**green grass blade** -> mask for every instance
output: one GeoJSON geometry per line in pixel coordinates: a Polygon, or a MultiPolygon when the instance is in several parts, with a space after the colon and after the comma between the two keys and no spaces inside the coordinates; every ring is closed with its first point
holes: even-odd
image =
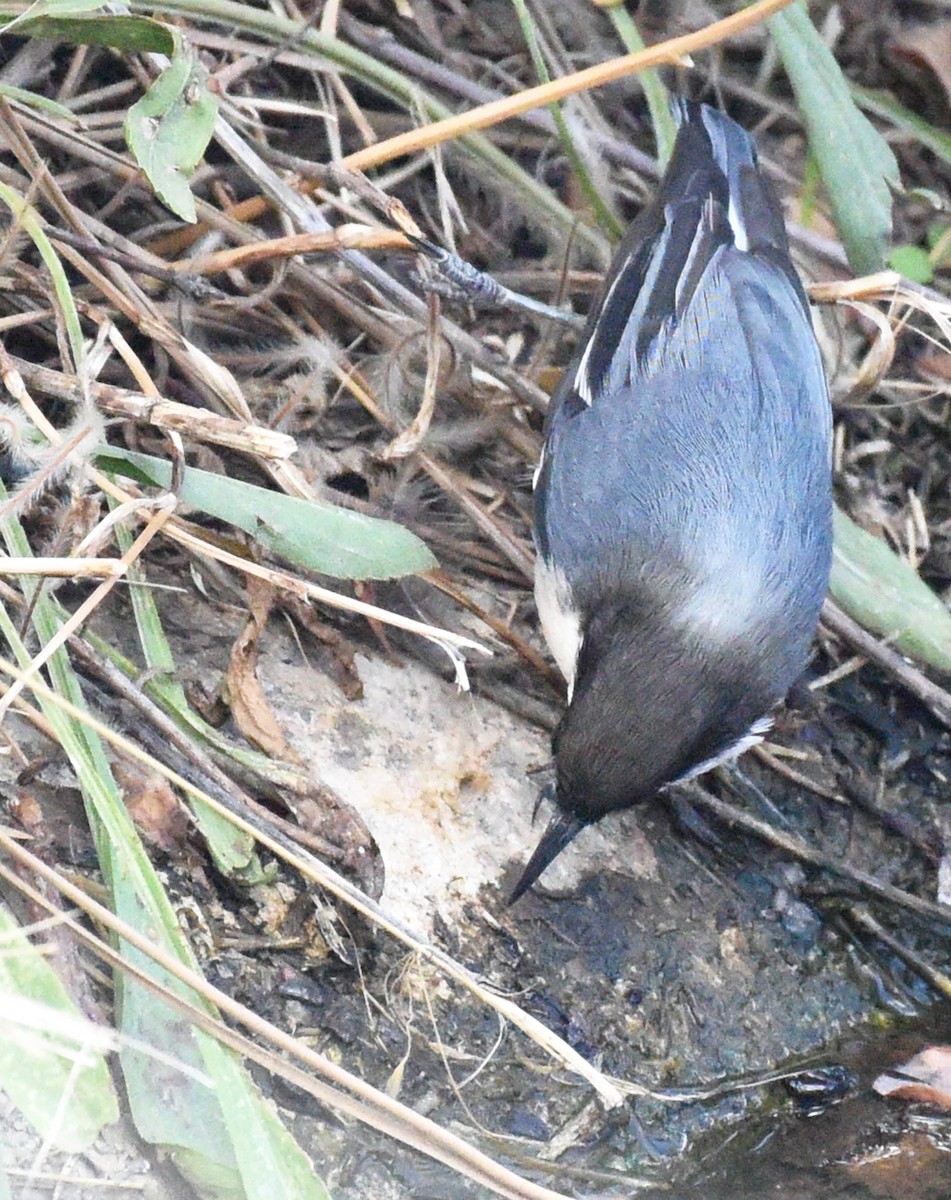
{"type": "MultiPolygon", "coordinates": [[[[669,95],[658,70],[653,67],[639,72],[637,77],[644,90],[654,131],[659,162],[664,166],[668,161],[672,152],[677,130],[671,110],[669,95]]],[[[623,4],[619,3],[608,8],[608,14],[618,34],[628,53],[635,53],[645,49],[645,44],[633,18],[623,4]]]]}
{"type": "Polygon", "coordinates": [[[75,125],[80,123],[79,117],[71,110],[65,106],[53,100],[28,90],[8,84],[0,84],[0,97],[39,109],[75,125]]]}
{"type": "Polygon", "coordinates": [[[858,276],[882,269],[891,232],[892,188],[899,185],[898,167],[890,148],[853,101],[848,82],[812,22],[804,5],[799,0],[767,21],[793,87],[832,208],[834,219],[852,268],[858,276]]]}
{"type": "Polygon", "coordinates": [[[96,45],[124,52],[152,52],[170,54],[175,46],[170,28],[147,17],[126,15],[48,16],[28,17],[25,13],[19,17],[9,14],[0,14],[0,35],[14,32],[17,36],[32,37],[78,45],[96,45]]]}
{"type": "Polygon", "coordinates": [[[835,543],[830,592],[837,604],[864,627],[890,639],[893,646],[902,653],[943,671],[951,671],[951,612],[945,604],[905,561],[900,558],[879,538],[865,531],[837,508],[834,514],[835,543]]]}
{"type": "Polygon", "coordinates": [[[90,1047],[80,1027],[85,1022],[49,961],[30,941],[7,908],[0,903],[0,1088],[45,1139],[63,1152],[80,1153],[89,1147],[103,1128],[119,1119],[119,1108],[104,1055],[90,1047]],[[25,1027],[10,1016],[15,998],[21,998],[43,1009],[43,1027],[25,1027]]]}
{"type": "MultiPolygon", "coordinates": [[[[580,185],[586,199],[601,226],[614,238],[619,238],[623,232],[623,226],[601,196],[564,116],[562,104],[556,103],[549,106],[563,150],[580,185]]],[[[535,26],[525,0],[512,0],[539,82],[544,83],[550,82],[550,74],[538,43],[535,26]]]]}
{"type": "Polygon", "coordinates": [[[0,182],[0,200],[8,207],[37,248],[51,276],[55,295],[62,313],[77,373],[81,372],[85,351],[81,326],[67,276],[59,258],[44,230],[36,211],[14,188],[0,182]]]}

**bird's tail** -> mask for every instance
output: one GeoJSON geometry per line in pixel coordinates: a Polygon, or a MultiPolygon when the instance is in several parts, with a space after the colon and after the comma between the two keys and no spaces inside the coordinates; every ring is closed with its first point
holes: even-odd
{"type": "Polygon", "coordinates": [[[788,255],[788,243],[780,209],[759,169],[755,146],[749,134],[725,114],[709,106],[678,98],[672,103],[678,124],[678,135],[662,188],[662,202],[682,203],[686,198],[707,199],[723,208],[734,243],[738,249],[759,253],[788,255]]]}
{"type": "Polygon", "coordinates": [[[591,308],[584,350],[570,382],[576,395],[586,405],[603,392],[610,377],[615,389],[648,367],[653,353],[666,345],[663,333],[687,314],[708,268],[724,252],[736,247],[783,275],[806,314],[809,306],[791,259],[781,210],[758,166],[755,148],[750,135],[723,113],[694,101],[676,100],[674,107],[679,127],[674,147],[657,195],[632,224],[618,252],[598,303],[591,308]]]}

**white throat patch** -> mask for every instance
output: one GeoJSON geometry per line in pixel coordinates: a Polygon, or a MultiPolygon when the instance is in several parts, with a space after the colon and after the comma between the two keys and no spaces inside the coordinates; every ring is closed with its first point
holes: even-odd
{"type": "Polygon", "coordinates": [[[569,703],[572,695],[582,638],[580,614],[573,604],[570,589],[564,573],[553,565],[547,563],[542,555],[537,556],[535,570],[535,598],[542,629],[552,655],[567,682],[569,703]]]}

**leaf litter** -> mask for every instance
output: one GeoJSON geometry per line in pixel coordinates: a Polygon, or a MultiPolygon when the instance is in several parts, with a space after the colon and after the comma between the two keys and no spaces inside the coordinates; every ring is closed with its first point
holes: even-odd
{"type": "MultiPolygon", "coordinates": [[[[41,487],[18,460],[29,549],[42,561],[67,558],[91,527],[96,548],[66,581],[50,572],[37,597],[23,574],[3,601],[23,623],[44,602],[74,613],[111,553],[106,495],[134,522],[157,482],[176,502],[138,565],[143,575],[97,605],[98,680],[127,676],[119,699],[91,690],[92,660],[71,649],[89,702],[168,765],[279,839],[306,825],[300,842],[381,896],[393,927],[347,899],[335,910],[266,842],[250,874],[189,872],[204,843],[193,830],[185,852],[175,807],[136,804],[179,910],[213,913],[210,939],[194,937],[204,970],[281,1029],[297,1028],[381,1088],[398,1073],[400,1094],[515,1165],[524,1183],[466,1159],[485,1187],[531,1190],[548,1142],[566,1152],[583,1135],[574,1113],[592,1084],[610,1107],[615,1084],[649,1080],[636,1107],[639,1133],[588,1114],[603,1145],[581,1163],[561,1158],[550,1186],[631,1189],[660,1164],[676,1181],[677,1148],[715,1120],[734,1121],[757,1091],[745,1087],[703,1104],[663,1095],[664,1085],[740,1077],[815,1051],[841,1026],[927,1003],[926,969],[946,962],[946,933],[927,917],[948,831],[941,804],[950,767],[941,657],[951,529],[941,360],[948,352],[940,215],[922,192],[897,200],[894,242],[929,253],[931,288],[871,298],[895,339],[887,354],[869,354],[883,326],[847,303],[820,314],[834,378],[842,377],[836,463],[841,508],[890,552],[888,581],[859,603],[845,588],[835,599],[874,635],[834,617],[819,639],[814,703],[782,718],[767,760],[740,765],[798,833],[853,876],[843,885],[820,858],[793,872],[795,838],[774,836],[770,850],[713,826],[697,840],[677,830],[663,804],[595,832],[519,913],[500,908],[501,883],[532,839],[528,819],[561,700],[542,656],[530,596],[530,474],[538,456],[545,381],[568,359],[575,334],[540,317],[420,296],[388,219],[328,163],[378,164],[375,187],[402,204],[426,237],[548,305],[585,311],[608,247],[580,207],[580,190],[540,112],[441,144],[434,164],[435,120],[537,81],[516,21],[491,19],[492,6],[417,3],[323,6],[319,23],[264,26],[265,10],[231,5],[227,31],[208,13],[179,34],[202,58],[186,107],[208,76],[222,101],[214,142],[186,188],[198,225],[173,223],[121,145],[127,106],[160,76],[155,63],[88,48],[49,43],[39,73],[26,40],[5,48],[14,75],[79,114],[80,125],[3,92],[6,182],[28,238],[10,224],[0,299],[6,388],[52,444],[91,400],[105,412],[113,463],[167,459],[164,477],[108,479],[77,445],[41,487]],[[386,536],[417,578],[303,560],[290,543],[300,503],[386,536]],[[841,915],[841,892],[870,874],[891,889],[862,899],[923,964],[918,973],[841,915]],[[203,729],[190,758],[158,717],[197,732],[199,687],[223,682],[230,662],[232,706],[224,730],[203,729]],[[484,977],[554,1035],[547,1051],[500,1033],[490,996],[471,989],[484,977]],[[492,647],[467,663],[472,697],[446,686],[446,638],[492,647]],[[413,122],[403,105],[411,91],[431,123],[396,166],[386,142],[413,122]],[[281,511],[255,524],[237,513],[249,494],[281,511]],[[248,625],[248,579],[258,595],[283,596],[280,619],[268,600],[248,625]],[[814,793],[768,767],[793,755],[814,793]],[[284,172],[297,165],[314,202],[302,203],[284,172]],[[103,354],[89,371],[83,339],[99,334],[103,354]],[[868,607],[886,600],[900,610],[875,622],[868,607]],[[859,811],[841,800],[860,792],[879,799],[859,811]],[[396,925],[421,930],[422,939],[394,941],[396,925]],[[445,1076],[474,1077],[459,1099],[445,1076]],[[475,966],[446,976],[445,954],[475,966]],[[320,618],[334,636],[314,640],[314,602],[320,618]],[[273,98],[312,99],[309,114],[273,98]],[[357,52],[385,30],[377,56],[357,52]]],[[[761,32],[723,50],[716,82],[730,110],[753,128],[785,195],[795,203],[819,112],[797,117],[786,81],[763,66],[761,32]]],[[[624,78],[563,104],[568,137],[593,140],[617,164],[612,202],[627,219],[655,176],[639,87],[624,78]]],[[[280,1097],[334,1194],[424,1194],[430,1185],[413,1157],[366,1153],[290,1089],[280,1097]]],[[[552,78],[621,54],[613,25],[578,0],[538,29],[552,78]]],[[[924,115],[935,147],[942,121],[867,39],[880,25],[849,15],[831,41],[850,78],[924,115]]],[[[823,283],[843,276],[844,252],[825,232],[842,220],[842,165],[822,163],[815,227],[790,230],[806,274],[823,283]]],[[[50,787],[63,766],[24,690],[4,727],[50,787]]],[[[906,137],[893,145],[907,183],[940,194],[945,170],[906,137]]],[[[875,212],[850,248],[874,269],[886,234],[875,212]]],[[[726,781],[712,781],[715,814],[731,823],[726,781]]],[[[692,87],[705,87],[712,64],[696,49],[692,87]]],[[[179,189],[198,157],[184,146],[187,162],[169,168],[179,189]]],[[[199,821],[212,861],[228,859],[199,821]]],[[[238,1157],[244,1187],[255,1187],[253,1168],[238,1157]]],[[[675,20],[656,39],[685,33],[675,20]]],[[[753,819],[745,837],[769,837],[753,819]]]]}

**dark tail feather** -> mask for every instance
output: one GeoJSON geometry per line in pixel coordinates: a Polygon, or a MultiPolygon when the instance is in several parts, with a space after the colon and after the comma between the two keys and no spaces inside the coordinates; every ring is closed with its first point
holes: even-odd
{"type": "Polygon", "coordinates": [[[698,191],[710,194],[727,209],[728,223],[738,248],[758,253],[769,250],[788,253],[788,245],[781,213],[759,170],[755,147],[750,134],[725,114],[709,106],[681,99],[674,102],[674,114],[678,121],[678,141],[663,188],[673,200],[698,191]]]}
{"type": "Polygon", "coordinates": [[[543,872],[557,856],[588,823],[578,817],[558,811],[552,818],[547,828],[524,870],[507,903],[513,904],[534,884],[543,872]]]}

